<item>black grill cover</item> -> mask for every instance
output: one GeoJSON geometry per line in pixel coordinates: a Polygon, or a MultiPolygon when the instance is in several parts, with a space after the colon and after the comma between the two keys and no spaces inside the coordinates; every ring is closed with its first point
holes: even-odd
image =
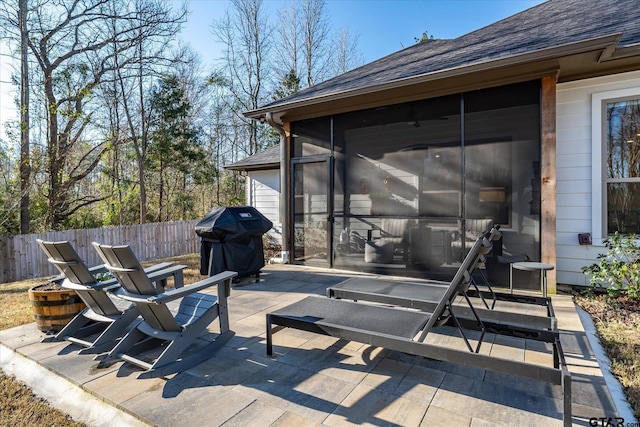
{"type": "Polygon", "coordinates": [[[241,207],[219,207],[212,210],[201,220],[195,225],[195,231],[200,237],[215,241],[221,242],[244,238],[251,236],[261,236],[272,228],[272,222],[263,215],[256,208],[249,206],[241,207]]]}
{"type": "Polygon", "coordinates": [[[214,275],[226,270],[237,271],[239,277],[258,274],[265,264],[262,240],[262,235],[271,229],[274,224],[253,207],[246,206],[242,207],[225,207],[215,208],[196,224],[195,231],[201,238],[201,258],[200,273],[204,275],[214,275]]]}

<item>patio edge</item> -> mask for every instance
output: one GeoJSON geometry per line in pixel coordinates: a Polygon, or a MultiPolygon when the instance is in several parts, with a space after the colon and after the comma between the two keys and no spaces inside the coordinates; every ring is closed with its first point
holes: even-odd
{"type": "Polygon", "coordinates": [[[13,375],[20,381],[28,385],[37,396],[43,398],[52,406],[70,415],[74,420],[83,422],[89,425],[99,427],[113,427],[124,426],[137,427],[148,426],[151,425],[101,400],[92,394],[85,391],[80,387],[63,378],[2,344],[0,344],[0,369],[9,375],[13,375]]]}
{"type": "Polygon", "coordinates": [[[620,417],[624,418],[625,425],[633,424],[638,425],[638,421],[634,415],[633,410],[626,397],[621,384],[618,380],[611,372],[611,361],[607,356],[598,336],[596,328],[590,316],[581,308],[576,303],[575,307],[590,345],[593,351],[612,398],[614,401],[620,417]]]}

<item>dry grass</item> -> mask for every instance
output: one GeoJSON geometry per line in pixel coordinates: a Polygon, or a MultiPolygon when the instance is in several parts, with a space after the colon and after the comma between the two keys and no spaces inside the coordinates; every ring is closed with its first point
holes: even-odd
{"type": "MultiPolygon", "coordinates": [[[[47,402],[34,395],[31,389],[11,376],[6,375],[0,370],[0,426],[25,427],[84,426],[84,424],[73,421],[70,417],[47,404],[47,402]]],[[[28,295],[29,288],[47,282],[46,278],[39,278],[5,284],[0,284],[0,331],[17,326],[35,322],[28,295]]],[[[192,283],[202,278],[199,273],[199,255],[193,254],[162,260],[189,266],[184,271],[184,284],[192,283]]],[[[142,263],[145,265],[153,263],[142,263]]]]}
{"type": "Polygon", "coordinates": [[[611,362],[611,371],[620,382],[636,417],[640,419],[640,301],[630,299],[626,297],[608,298],[604,295],[594,297],[575,297],[576,303],[591,315],[595,325],[602,344],[611,362]]]}
{"type": "Polygon", "coordinates": [[[5,284],[0,284],[0,330],[7,329],[16,326],[34,322],[33,312],[28,297],[28,289],[35,286],[46,282],[46,279],[39,278],[5,284]]]}
{"type": "Polygon", "coordinates": [[[70,417],[63,413],[50,407],[46,402],[33,394],[30,388],[23,385],[12,376],[7,376],[0,370],[0,425],[5,426],[19,427],[72,426],[84,426],[84,424],[73,421],[70,417]]]}

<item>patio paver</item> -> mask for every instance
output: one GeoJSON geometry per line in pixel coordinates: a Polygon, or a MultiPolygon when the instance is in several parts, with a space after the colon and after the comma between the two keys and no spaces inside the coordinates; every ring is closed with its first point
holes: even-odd
{"type": "MultiPolygon", "coordinates": [[[[265,355],[265,314],[311,294],[323,295],[326,287],[358,274],[331,270],[285,265],[270,265],[264,268],[259,284],[248,280],[234,286],[228,302],[232,330],[237,334],[214,357],[187,371],[167,378],[141,380],[136,378],[138,371],[130,365],[118,363],[107,369],[98,369],[92,355],[77,355],[78,347],[65,343],[40,343],[43,334],[32,324],[0,332],[0,343],[46,368],[113,406],[151,425],[300,426],[386,425],[423,426],[442,424],[461,426],[511,425],[561,425],[562,396],[560,388],[543,383],[497,374],[483,370],[414,356],[362,344],[295,330],[283,330],[274,336],[274,359],[265,355]]],[[[553,301],[562,334],[561,338],[573,379],[573,419],[575,425],[588,425],[589,417],[615,417],[616,409],[570,297],[556,296],[553,301]]],[[[551,360],[544,344],[488,334],[481,353],[548,365],[551,360]]],[[[430,334],[429,341],[465,348],[454,329],[443,327],[430,334]]],[[[212,325],[209,330],[214,333],[218,326],[212,325]]]]}

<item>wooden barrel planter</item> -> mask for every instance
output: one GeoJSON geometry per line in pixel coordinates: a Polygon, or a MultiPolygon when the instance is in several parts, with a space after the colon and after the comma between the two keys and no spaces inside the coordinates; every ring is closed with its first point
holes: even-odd
{"type": "Polygon", "coordinates": [[[78,296],[75,291],[62,288],[61,286],[52,283],[48,283],[33,287],[28,291],[29,297],[33,310],[37,328],[41,331],[46,332],[58,332],[77,314],[86,307],[78,296]]]}

